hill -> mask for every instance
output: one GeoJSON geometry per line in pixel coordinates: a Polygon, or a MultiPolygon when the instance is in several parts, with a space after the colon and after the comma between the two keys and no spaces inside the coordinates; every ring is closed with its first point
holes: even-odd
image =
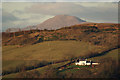
{"type": "Polygon", "coordinates": [[[49,75],[54,72],[57,72],[57,75],[70,78],[71,77],[112,77],[117,75],[115,71],[116,71],[117,67],[116,65],[118,53],[118,48],[120,44],[118,44],[118,31],[119,29],[118,24],[110,23],[83,23],[85,24],[80,24],[67,27],[65,27],[55,30],[37,30],[39,29],[32,30],[15,32],[7,33],[4,32],[2,35],[3,41],[3,46],[2,50],[3,56],[2,54],[3,68],[3,72],[2,72],[5,76],[6,77],[7,75],[13,77],[13,75],[17,77],[42,77],[46,77],[46,74],[49,75]],[[100,66],[94,68],[90,67],[80,68],[80,70],[78,69],[77,68],[78,72],[74,72],[77,71],[73,69],[69,70],[66,69],[62,71],[56,70],[54,69],[53,68],[51,72],[50,66],[57,68],[55,65],[59,67],[76,59],[81,58],[79,57],[85,58],[89,58],[95,61],[96,61],[100,62],[100,66]],[[50,69],[45,69],[47,67],[50,69]],[[83,76],[83,74],[85,75],[87,76],[83,76]],[[77,74],[78,76],[75,75],[77,74]]]}
{"type": "Polygon", "coordinates": [[[62,15],[58,15],[54,16],[54,17],[47,20],[35,26],[29,26],[23,29],[25,30],[36,29],[36,28],[41,30],[46,29],[50,30],[53,29],[58,29],[63,27],[70,26],[82,23],[83,22],[87,22],[79,18],[74,16],[62,15]]]}
{"type": "Polygon", "coordinates": [[[35,44],[46,41],[50,41],[63,40],[72,40],[83,41],[91,43],[95,45],[104,46],[113,47],[118,46],[118,41],[117,43],[118,37],[118,24],[99,23],[90,23],[88,24],[84,24],[74,25],[69,27],[65,27],[55,30],[39,30],[37,29],[35,30],[21,31],[13,33],[5,33],[1,34],[4,36],[2,36],[3,40],[3,45],[22,45],[31,44],[35,44]]]}
{"type": "Polygon", "coordinates": [[[96,52],[100,53],[102,50],[106,50],[104,48],[90,44],[85,42],[73,41],[49,41],[47,42],[40,43],[33,45],[29,45],[22,47],[18,47],[17,45],[3,46],[2,52],[3,54],[2,53],[3,67],[3,73],[14,72],[18,69],[21,69],[23,65],[24,66],[28,67],[29,69],[33,66],[39,66],[44,64],[45,65],[50,63],[51,62],[56,62],[69,60],[73,58],[80,57],[87,56],[91,55],[91,52],[96,53],[96,52]]]}
{"type": "MultiPolygon", "coordinates": [[[[94,77],[92,78],[99,77],[97,78],[104,77],[106,76],[106,75],[103,75],[103,74],[107,69],[107,74],[110,74],[108,75],[107,76],[109,76],[110,77],[111,75],[111,77],[114,76],[112,71],[111,73],[109,72],[114,70],[114,69],[115,63],[118,62],[118,49],[114,49],[116,50],[113,50],[104,55],[97,57],[89,58],[90,60],[97,61],[102,63],[103,64],[97,67],[91,68],[93,67],[85,67],[84,69],[84,67],[79,70],[80,69],[67,69],[62,71],[58,74],[64,74],[59,76],[59,77],[64,75],[66,77],[71,77],[69,76],[68,75],[69,74],[73,74],[71,75],[77,74],[75,72],[82,70],[86,76],[83,76],[89,78],[90,77],[94,77]],[[116,61],[112,63],[111,63],[113,59],[113,61],[116,61]],[[91,75],[88,73],[91,72],[91,75]],[[94,75],[96,72],[96,76],[94,75]],[[114,65],[112,65],[113,63],[114,65]],[[87,73],[86,71],[87,69],[87,73]],[[65,75],[66,73],[67,75],[65,75]],[[89,75],[91,76],[88,76],[89,75]]],[[[65,62],[58,63],[56,64],[52,64],[48,66],[40,67],[39,68],[26,71],[22,72],[13,73],[3,76],[3,78],[14,78],[19,77],[17,78],[21,77],[26,76],[27,78],[33,76],[31,77],[35,77],[35,75],[43,74],[44,72],[48,71],[47,67],[48,68],[50,69],[51,67],[56,68],[61,66],[67,63],[69,63],[69,61],[65,61],[65,62]],[[25,75],[20,75],[23,74],[25,75]]],[[[32,64],[33,66],[33,63],[36,63],[36,61],[30,60],[31,61],[26,61],[26,60],[21,62],[17,61],[16,62],[14,61],[9,60],[11,61],[7,62],[2,63],[4,64],[6,63],[6,65],[3,65],[5,70],[5,66],[7,70],[8,67],[8,70],[12,69],[16,69],[14,68],[15,64],[19,65],[17,63],[21,64],[26,65],[22,63],[23,62],[30,65],[32,64]],[[10,66],[11,64],[11,68],[9,68],[10,66]],[[14,65],[14,66],[12,65],[13,63],[14,65]],[[10,65],[9,66],[9,67],[6,66],[10,65]]],[[[78,75],[82,75],[83,74],[79,74],[77,73],[78,75]]],[[[37,77],[43,76],[41,75],[37,77]]],[[[57,71],[59,72],[60,71],[56,70],[57,71]]],[[[82,76],[78,76],[81,77],[82,77],[82,76]]]]}

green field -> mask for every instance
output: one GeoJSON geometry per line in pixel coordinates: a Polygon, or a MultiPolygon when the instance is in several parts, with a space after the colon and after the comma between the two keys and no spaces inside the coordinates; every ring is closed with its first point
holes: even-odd
{"type": "Polygon", "coordinates": [[[113,59],[114,60],[118,61],[119,57],[118,59],[119,56],[118,53],[119,55],[118,50],[120,49],[117,49],[113,50],[102,56],[90,58],[87,60],[99,61],[100,59],[109,58],[113,59]]]}
{"type": "MultiPolygon", "coordinates": [[[[118,59],[118,52],[117,54],[118,50],[119,49],[115,49],[115,50],[109,52],[105,55],[97,57],[87,59],[89,60],[90,59],[94,61],[102,59],[111,57],[112,58],[117,61],[118,59]]],[[[32,70],[26,72],[30,72],[36,70],[40,72],[41,73],[43,73],[46,69],[47,68],[51,66],[55,68],[63,65],[67,63],[69,63],[69,61],[65,62],[61,62],[63,63],[54,64],[49,66],[41,67],[43,68],[39,68],[32,70]]],[[[69,70],[63,69],[62,71],[58,71],[63,74],[69,73],[73,73],[79,71],[78,69],[67,69],[69,70]]],[[[82,67],[84,66],[78,66],[72,65],[67,67],[74,67],[83,68],[84,69],[85,68],[90,71],[95,72],[96,72],[97,69],[95,68],[90,68],[89,66],[85,67],[86,66],[82,67]]],[[[14,78],[18,75],[20,74],[18,73],[15,73],[11,74],[3,76],[3,78],[14,78]]]]}
{"type": "MultiPolygon", "coordinates": [[[[100,46],[96,46],[89,43],[76,41],[50,41],[46,42],[40,43],[33,45],[27,45],[23,47],[17,47],[17,45],[5,46],[4,45],[2,51],[3,55],[2,53],[3,61],[3,71],[13,71],[17,68],[21,68],[23,66],[29,67],[30,66],[35,66],[41,62],[53,62],[65,60],[69,60],[74,57],[86,56],[89,55],[90,52],[94,53],[98,52],[99,53],[105,50],[105,48],[100,46]]],[[[93,60],[97,60],[99,58],[103,58],[105,56],[107,57],[108,56],[114,57],[116,60],[117,54],[116,55],[117,51],[117,50],[112,50],[114,51],[108,52],[110,53],[105,55],[101,57],[92,58],[93,60]]],[[[12,77],[17,74],[15,73],[10,74],[3,77],[12,77]]],[[[38,72],[39,71],[43,70],[44,72],[44,67],[40,67],[42,68],[37,68],[38,72]]],[[[60,65],[58,66],[64,65],[64,63],[55,64],[56,66],[60,65]]],[[[34,70],[29,70],[32,71],[34,70]]]]}
{"type": "Polygon", "coordinates": [[[51,61],[58,60],[67,59],[72,56],[82,56],[87,54],[88,52],[92,51],[96,52],[95,51],[99,52],[97,51],[101,51],[101,48],[94,45],[88,44],[90,43],[75,41],[47,41],[49,42],[45,42],[33,45],[30,45],[18,48],[15,46],[3,46],[3,52],[2,50],[3,56],[2,55],[4,61],[5,60],[39,60],[43,61],[41,60],[51,61]]]}
{"type": "Polygon", "coordinates": [[[89,54],[89,52],[101,52],[102,50],[102,48],[85,42],[71,41],[48,41],[50,42],[45,42],[33,45],[29,45],[22,47],[18,48],[17,45],[9,46],[3,46],[2,56],[3,60],[3,70],[6,70],[4,71],[11,69],[15,69],[13,68],[19,67],[24,65],[28,66],[32,65],[33,67],[36,63],[37,64],[42,61],[50,62],[54,62],[58,61],[67,60],[73,57],[85,56],[89,54]]]}

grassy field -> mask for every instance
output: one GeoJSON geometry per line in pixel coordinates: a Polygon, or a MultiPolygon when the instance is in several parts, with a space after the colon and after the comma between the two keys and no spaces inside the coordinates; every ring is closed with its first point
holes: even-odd
{"type": "MultiPolygon", "coordinates": [[[[116,61],[117,62],[119,58],[117,57],[119,57],[118,53],[118,49],[114,49],[116,50],[113,50],[104,55],[98,57],[88,58],[88,60],[96,61],[100,62],[100,60],[104,59],[109,58],[116,61]]],[[[87,68],[88,67],[89,70],[91,68],[89,66],[77,66],[73,64],[69,66],[67,67],[70,68],[77,68],[75,67],[79,68],[86,67],[87,68]]],[[[73,72],[78,70],[72,69],[70,70],[67,71],[69,72],[73,72]]],[[[66,73],[67,70],[64,70],[63,73],[65,73],[66,73]],[[65,72],[64,72],[64,71],[65,71],[65,72]]]]}
{"type": "MultiPolygon", "coordinates": [[[[104,55],[97,57],[87,59],[89,60],[98,61],[105,58],[109,58],[109,57],[117,61],[118,59],[118,49],[114,49],[116,50],[113,50],[104,55]]],[[[52,66],[54,68],[61,66],[70,62],[68,61],[64,62],[63,62],[56,64],[52,64],[52,65],[39,68],[33,70],[25,71],[26,72],[30,72],[31,74],[31,72],[36,70],[37,71],[41,73],[45,72],[47,68],[51,67],[52,66]]],[[[82,68],[79,70],[83,69],[81,70],[86,70],[94,73],[97,71],[97,68],[84,67],[74,66],[76,65],[72,65],[67,67],[77,67],[82,68]]],[[[61,74],[66,74],[71,73],[72,74],[79,71],[78,69],[70,69],[66,70],[60,71],[61,74]]],[[[14,73],[12,74],[11,74],[3,76],[3,78],[14,78],[20,74],[21,73],[14,73]]],[[[83,72],[84,72],[85,71],[83,71],[83,72]]]]}
{"type": "MultiPolygon", "coordinates": [[[[17,45],[9,46],[3,46],[2,52],[4,53],[2,54],[3,60],[3,71],[11,71],[13,70],[14,72],[14,69],[19,68],[22,66],[36,66],[36,64],[40,64],[39,63],[44,61],[45,62],[53,62],[65,60],[70,60],[70,58],[75,57],[84,56],[89,55],[90,52],[98,52],[98,53],[102,52],[105,48],[98,46],[92,45],[88,43],[84,42],[72,41],[47,41],[49,42],[45,42],[33,45],[29,45],[21,47],[17,47],[17,45]]],[[[117,59],[118,53],[117,54],[118,49],[114,50],[105,55],[93,58],[90,59],[95,61],[102,58],[107,57],[114,57],[112,58],[117,59]]],[[[5,76],[11,77],[13,74],[13,76],[17,74],[15,73],[11,74],[5,76]]],[[[40,69],[44,71],[44,66],[43,69],[40,69]]],[[[59,63],[60,64],[59,66],[63,64],[61,63],[62,64],[59,63]]],[[[41,68],[36,69],[38,70],[41,68]]]]}
{"type": "Polygon", "coordinates": [[[108,57],[113,59],[114,60],[118,61],[119,57],[118,59],[119,56],[118,53],[119,55],[118,50],[120,49],[117,49],[113,50],[102,56],[90,58],[87,60],[99,61],[99,60],[104,58],[108,58],[108,57]]]}
{"type": "Polygon", "coordinates": [[[80,56],[84,55],[89,52],[92,51],[101,51],[101,48],[98,47],[85,42],[71,41],[48,41],[50,42],[45,42],[33,45],[30,45],[18,48],[15,46],[3,46],[3,52],[2,50],[3,56],[2,55],[4,61],[5,60],[43,60],[50,61],[57,60],[66,59],[72,56],[80,56]]]}
{"type": "Polygon", "coordinates": [[[18,66],[26,65],[27,66],[33,65],[37,64],[42,61],[50,62],[57,61],[65,60],[69,59],[73,57],[84,56],[88,54],[92,51],[93,52],[98,52],[102,51],[102,48],[94,45],[89,44],[89,43],[74,41],[48,41],[50,42],[45,42],[33,45],[29,45],[22,47],[18,48],[17,45],[9,46],[3,46],[2,56],[3,60],[3,70],[8,70],[13,68],[13,69],[17,67],[18,66]]]}

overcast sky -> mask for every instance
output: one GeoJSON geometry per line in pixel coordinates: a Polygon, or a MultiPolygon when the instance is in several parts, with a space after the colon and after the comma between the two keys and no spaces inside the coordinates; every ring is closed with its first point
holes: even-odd
{"type": "Polygon", "coordinates": [[[11,27],[18,27],[22,28],[30,25],[34,25],[39,24],[44,21],[50,18],[55,16],[56,15],[67,15],[76,16],[84,20],[91,22],[102,22],[117,23],[118,21],[118,3],[112,2],[37,2],[39,3],[31,2],[5,2],[3,3],[2,4],[2,18],[3,30],[4,30],[11,27]]]}

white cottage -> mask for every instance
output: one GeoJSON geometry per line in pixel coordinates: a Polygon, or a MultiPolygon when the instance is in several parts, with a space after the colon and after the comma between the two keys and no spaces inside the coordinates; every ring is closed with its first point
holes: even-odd
{"type": "Polygon", "coordinates": [[[91,60],[89,61],[86,60],[88,59],[80,59],[79,61],[78,59],[76,63],[75,61],[75,65],[98,65],[99,63],[92,62],[91,60]]]}

